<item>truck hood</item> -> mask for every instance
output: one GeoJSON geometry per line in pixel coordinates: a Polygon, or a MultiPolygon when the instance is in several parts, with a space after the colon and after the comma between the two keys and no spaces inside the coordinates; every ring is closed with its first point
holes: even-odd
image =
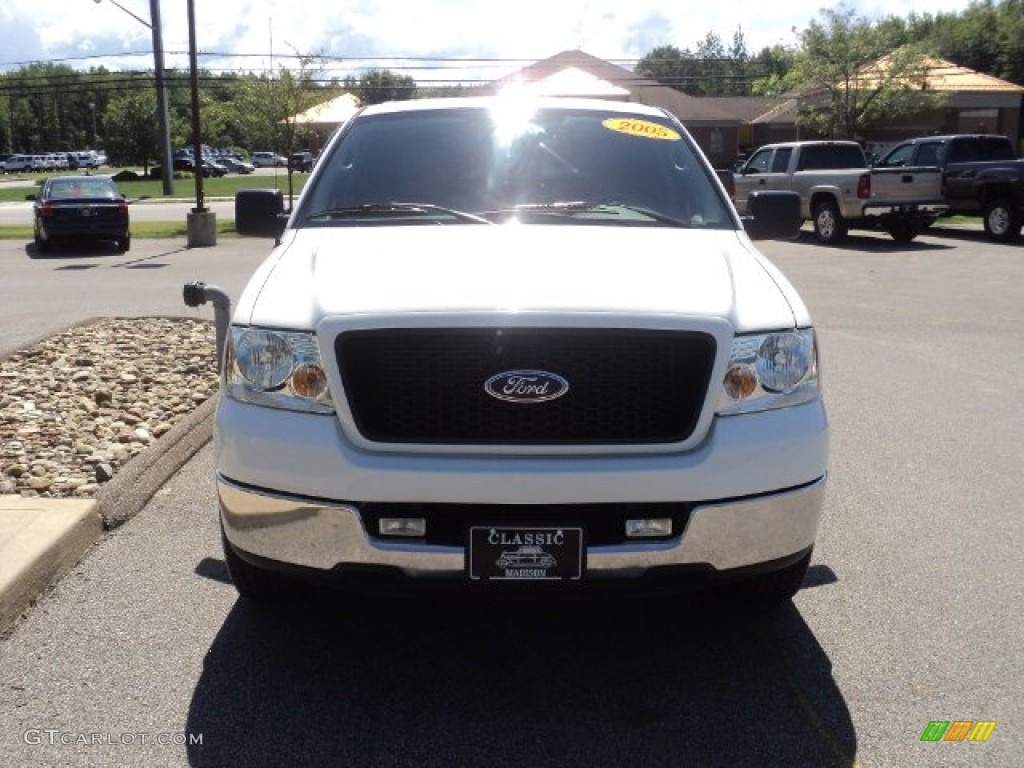
{"type": "Polygon", "coordinates": [[[804,310],[790,287],[739,231],[582,225],[444,225],[313,228],[286,231],[284,240],[254,276],[237,305],[236,322],[265,327],[312,329],[325,317],[343,315],[488,312],[595,312],[629,315],[685,315],[725,318],[736,331],[792,327],[804,310]]]}

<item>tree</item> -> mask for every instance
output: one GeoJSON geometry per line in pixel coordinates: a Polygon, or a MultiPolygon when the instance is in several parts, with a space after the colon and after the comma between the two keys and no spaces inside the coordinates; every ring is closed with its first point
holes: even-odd
{"type": "Polygon", "coordinates": [[[386,69],[374,69],[366,72],[357,80],[350,76],[345,79],[344,84],[347,89],[359,98],[360,102],[365,105],[381,103],[388,101],[407,100],[415,98],[417,86],[414,79],[410,76],[401,75],[386,69]]]}
{"type": "Polygon", "coordinates": [[[87,146],[91,133],[91,116],[90,103],[100,106],[106,102],[99,100],[96,83],[107,77],[108,73],[101,68],[82,72],[73,69],[67,65],[37,62],[9,72],[0,73],[0,104],[4,108],[0,117],[0,145],[5,151],[20,152],[62,151],[87,146]]]}
{"type": "Polygon", "coordinates": [[[732,44],[728,52],[726,63],[727,77],[725,88],[727,95],[749,95],[751,75],[750,68],[750,58],[742,28],[737,28],[733,36],[732,44]]]}
{"type": "Polygon", "coordinates": [[[693,53],[687,49],[682,51],[674,46],[659,46],[641,58],[634,71],[638,75],[655,80],[662,84],[683,92],[693,94],[698,90],[699,66],[693,53]]]}
{"type": "Polygon", "coordinates": [[[727,50],[719,35],[709,30],[697,45],[695,53],[687,49],[681,50],[671,45],[657,47],[641,58],[634,71],[638,75],[653,79],[664,85],[694,96],[717,96],[746,95],[750,94],[751,68],[750,59],[742,29],[738,28],[734,33],[731,46],[727,50]]]}
{"type": "Polygon", "coordinates": [[[266,75],[257,77],[253,76],[245,78],[237,84],[232,102],[232,107],[235,114],[232,125],[234,130],[233,144],[244,147],[250,151],[280,151],[279,136],[276,114],[268,111],[268,94],[272,93],[273,86],[266,75]]]}
{"type": "Polygon", "coordinates": [[[646,53],[638,62],[634,72],[641,77],[649,78],[658,82],[685,93],[688,79],[696,74],[692,67],[693,54],[689,50],[683,51],[673,45],[662,45],[646,53]]]}
{"type": "Polygon", "coordinates": [[[696,56],[700,64],[699,94],[709,96],[726,95],[729,89],[726,83],[727,66],[725,48],[719,36],[709,31],[697,45],[696,56]]]}
{"type": "Polygon", "coordinates": [[[802,46],[794,62],[795,80],[803,86],[804,102],[798,122],[803,126],[832,137],[855,138],[864,127],[882,118],[886,119],[935,106],[939,98],[925,91],[927,70],[922,46],[909,44],[896,47],[887,28],[875,25],[842,4],[836,9],[825,9],[820,12],[821,20],[812,21],[809,27],[798,35],[802,46]]]}
{"type": "Polygon", "coordinates": [[[151,83],[138,83],[137,88],[118,92],[110,101],[106,109],[104,122],[105,130],[104,137],[105,147],[112,160],[122,163],[141,164],[147,172],[150,160],[159,157],[159,131],[154,117],[156,109],[156,95],[151,83]]]}
{"type": "Polygon", "coordinates": [[[751,85],[751,94],[759,96],[779,96],[789,92],[799,85],[799,80],[793,70],[796,54],[794,50],[777,44],[762,49],[750,62],[749,69],[754,75],[751,85]]]}
{"type": "Polygon", "coordinates": [[[924,21],[925,26],[931,21],[930,37],[938,54],[960,65],[1020,84],[1024,86],[1024,0],[1004,0],[1000,2],[981,0],[973,3],[961,14],[940,14],[924,21]]]}

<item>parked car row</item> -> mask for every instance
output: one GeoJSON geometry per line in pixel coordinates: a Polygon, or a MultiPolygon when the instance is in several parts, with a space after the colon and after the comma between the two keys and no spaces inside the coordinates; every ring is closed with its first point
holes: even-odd
{"type": "Polygon", "coordinates": [[[813,222],[816,238],[827,245],[842,241],[851,227],[880,228],[888,232],[896,241],[908,242],[949,207],[941,200],[942,174],[937,168],[876,169],[870,167],[860,144],[850,141],[801,141],[765,145],[753,153],[734,179],[736,206],[741,213],[746,212],[751,194],[772,191],[788,191],[799,193],[803,219],[813,222]]]}
{"type": "Polygon", "coordinates": [[[879,168],[895,169],[900,173],[912,166],[931,166],[942,172],[944,201],[949,205],[947,215],[981,216],[987,235],[994,240],[1009,240],[1017,237],[1024,225],[1024,159],[1016,158],[1012,142],[1005,136],[982,134],[961,134],[923,137],[909,140],[894,147],[875,165],[879,168]]]}
{"type": "MultiPolygon", "coordinates": [[[[254,165],[244,161],[236,155],[219,150],[203,154],[201,164],[203,175],[207,177],[220,177],[229,173],[248,174],[254,171],[254,165]]],[[[194,152],[190,149],[180,149],[174,153],[173,163],[174,170],[194,173],[196,164],[194,158],[194,152]]]]}
{"type": "MultiPolygon", "coordinates": [[[[245,162],[234,150],[208,148],[204,147],[202,153],[205,162],[225,167],[226,172],[249,173],[256,168],[290,168],[294,170],[305,172],[311,171],[316,161],[314,154],[307,150],[293,152],[287,157],[270,151],[252,151],[249,162],[245,162]]],[[[184,148],[176,151],[174,155],[175,159],[194,157],[194,151],[190,148],[184,148]]]]}
{"type": "Polygon", "coordinates": [[[1016,239],[1024,226],[1024,159],[1017,159],[1009,137],[980,134],[917,137],[899,144],[870,164],[858,143],[837,141],[807,141],[765,145],[753,153],[726,182],[735,191],[734,200],[741,214],[751,193],[771,190],[794,191],[801,195],[803,219],[812,221],[817,238],[825,244],[839,243],[853,226],[882,227],[897,240],[907,242],[943,216],[981,216],[986,233],[995,241],[1016,239]]]}
{"type": "Polygon", "coordinates": [[[46,172],[60,170],[94,169],[106,164],[106,156],[93,150],[88,151],[48,153],[44,154],[15,154],[3,156],[0,163],[0,172],[8,173],[25,172],[46,172]]]}
{"type": "Polygon", "coordinates": [[[311,171],[316,162],[316,157],[310,150],[295,151],[286,157],[272,152],[258,151],[252,153],[252,162],[255,167],[286,167],[296,171],[305,172],[311,171]]]}

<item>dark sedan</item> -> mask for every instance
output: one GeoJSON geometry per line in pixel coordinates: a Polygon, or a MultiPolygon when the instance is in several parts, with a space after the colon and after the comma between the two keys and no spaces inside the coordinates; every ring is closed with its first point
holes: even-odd
{"type": "Polygon", "coordinates": [[[113,240],[122,252],[130,249],[128,205],[124,196],[112,180],[101,176],[61,176],[48,179],[34,198],[34,238],[38,252],[48,252],[55,241],[65,242],[89,240],[113,240]]]}

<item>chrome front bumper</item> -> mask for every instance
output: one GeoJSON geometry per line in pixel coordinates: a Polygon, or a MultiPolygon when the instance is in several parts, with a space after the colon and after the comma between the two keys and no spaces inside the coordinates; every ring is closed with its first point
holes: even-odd
{"type": "MultiPolygon", "coordinates": [[[[218,474],[217,481],[222,521],[228,541],[237,549],[260,558],[325,571],[341,566],[373,566],[394,568],[411,577],[459,577],[465,572],[464,547],[435,546],[380,538],[367,534],[356,507],[241,487],[218,474]]],[[[737,500],[702,504],[694,508],[682,536],[670,541],[587,547],[587,575],[594,577],[641,577],[654,568],[685,565],[707,565],[717,570],[735,569],[785,558],[812,546],[824,506],[825,476],[810,484],[796,489],[737,500]]]]}

